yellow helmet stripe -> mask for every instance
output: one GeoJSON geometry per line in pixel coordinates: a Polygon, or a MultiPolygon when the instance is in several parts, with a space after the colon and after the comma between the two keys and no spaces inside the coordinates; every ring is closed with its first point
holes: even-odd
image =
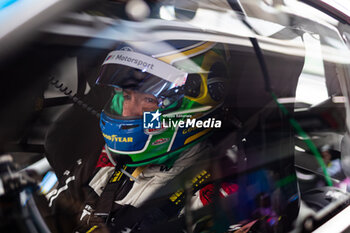
{"type": "Polygon", "coordinates": [[[158,57],[158,59],[167,63],[172,64],[177,61],[180,60],[190,57],[192,57],[203,52],[207,51],[213,47],[214,47],[216,43],[214,42],[207,42],[197,47],[190,49],[186,51],[183,51],[179,53],[173,54],[166,56],[162,57],[158,57]]]}
{"type": "Polygon", "coordinates": [[[191,136],[185,140],[184,145],[185,145],[193,141],[209,132],[209,131],[213,129],[210,128],[208,128],[204,130],[199,132],[199,133],[196,134],[191,136]]]}

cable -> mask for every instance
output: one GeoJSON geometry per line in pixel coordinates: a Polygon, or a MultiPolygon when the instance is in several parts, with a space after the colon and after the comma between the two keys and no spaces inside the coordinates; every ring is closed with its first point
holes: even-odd
{"type": "Polygon", "coordinates": [[[90,106],[78,97],[77,96],[76,94],[72,95],[72,90],[69,90],[67,86],[64,86],[64,84],[59,82],[60,81],[54,78],[56,77],[51,76],[49,81],[51,85],[52,85],[61,92],[67,96],[71,99],[72,99],[73,103],[78,105],[84,109],[98,118],[100,118],[100,113],[97,111],[91,106],[90,106]]]}

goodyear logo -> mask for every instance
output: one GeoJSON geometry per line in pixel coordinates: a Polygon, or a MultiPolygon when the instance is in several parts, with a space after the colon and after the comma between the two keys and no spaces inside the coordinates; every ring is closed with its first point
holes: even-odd
{"type": "Polygon", "coordinates": [[[103,133],[104,138],[105,138],[110,141],[115,142],[133,142],[133,138],[131,137],[119,137],[116,135],[108,135],[103,133]]]}
{"type": "Polygon", "coordinates": [[[182,134],[186,134],[191,132],[197,129],[196,127],[190,127],[192,128],[184,129],[182,132],[182,134]]]}

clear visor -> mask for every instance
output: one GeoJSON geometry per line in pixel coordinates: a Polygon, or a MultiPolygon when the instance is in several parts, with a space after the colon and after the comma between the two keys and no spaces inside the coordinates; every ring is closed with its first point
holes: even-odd
{"type": "Polygon", "coordinates": [[[113,95],[105,106],[104,110],[107,115],[114,116],[122,116],[135,117],[143,115],[141,111],[153,111],[159,108],[163,109],[176,104],[184,95],[184,85],[179,85],[156,76],[156,75],[123,65],[117,64],[105,64],[102,68],[101,73],[96,83],[99,84],[110,86],[114,88],[113,95]]]}
{"type": "Polygon", "coordinates": [[[156,76],[147,72],[144,72],[135,68],[122,65],[114,64],[103,65],[100,75],[96,83],[99,84],[125,89],[131,89],[140,92],[151,94],[157,97],[162,93],[163,93],[167,90],[174,88],[175,84],[163,79],[156,76]]]}
{"type": "Polygon", "coordinates": [[[150,93],[147,91],[151,91],[155,92],[150,94],[158,95],[163,90],[184,85],[187,77],[187,73],[180,70],[167,63],[146,55],[130,51],[114,51],[109,53],[102,66],[101,72],[97,81],[98,84],[102,84],[114,86],[122,88],[133,88],[143,92],[150,93]]]}
{"type": "Polygon", "coordinates": [[[105,114],[111,117],[129,117],[133,118],[142,116],[144,112],[150,112],[154,111],[159,108],[159,106],[162,100],[160,98],[156,98],[154,95],[136,91],[131,89],[126,89],[114,88],[113,94],[105,106],[104,109],[105,114]]]}

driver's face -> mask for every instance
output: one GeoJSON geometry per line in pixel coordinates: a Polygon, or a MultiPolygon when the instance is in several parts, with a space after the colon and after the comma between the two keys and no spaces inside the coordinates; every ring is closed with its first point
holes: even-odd
{"type": "Polygon", "coordinates": [[[144,111],[155,111],[158,107],[158,102],[156,98],[153,95],[134,91],[125,89],[123,92],[124,101],[123,104],[123,109],[122,116],[142,116],[144,111]]]}

